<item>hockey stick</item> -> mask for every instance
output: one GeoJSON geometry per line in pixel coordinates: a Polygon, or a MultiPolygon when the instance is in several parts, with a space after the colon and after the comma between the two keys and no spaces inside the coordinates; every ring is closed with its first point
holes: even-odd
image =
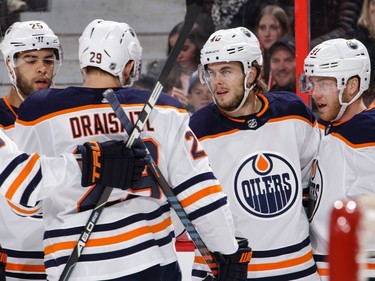
{"type": "Polygon", "coordinates": [[[86,224],[84,229],[81,234],[74,249],[67,262],[61,275],[60,276],[59,281],[63,281],[68,280],[74,268],[77,263],[82,252],[88,240],[91,235],[93,229],[105,206],[112,191],[113,187],[105,187],[101,196],[98,201],[89,218],[86,224]]]}
{"type": "MultiPolygon", "coordinates": [[[[132,134],[127,143],[127,147],[131,147],[137,140],[146,122],[151,111],[155,104],[157,99],[159,96],[171,70],[194,24],[196,19],[202,8],[204,0],[186,0],[186,12],[183,26],[175,45],[172,49],[160,74],[147,103],[145,105],[137,122],[132,134]]],[[[59,279],[59,281],[64,281],[68,280],[90,236],[92,231],[108,200],[113,188],[111,187],[106,187],[98,201],[97,205],[93,210],[82,232],[72,253],[69,258],[59,279]]]]}
{"type": "Polygon", "coordinates": [[[162,90],[163,86],[166,82],[169,74],[180,52],[183,47],[186,40],[194,24],[199,13],[201,12],[204,0],[186,0],[187,8],[184,21],[184,25],[182,27],[178,38],[168,57],[158,78],[154,86],[151,94],[148,101],[144,106],[131,134],[128,141],[128,147],[132,147],[139,137],[148,117],[154,106],[162,90]]]}
{"type": "MultiPolygon", "coordinates": [[[[199,234],[179,201],[163,175],[160,170],[155,164],[154,160],[150,154],[146,146],[142,141],[141,138],[136,139],[138,147],[146,149],[147,154],[150,160],[147,165],[152,174],[166,196],[171,206],[175,211],[194,243],[196,247],[213,273],[217,273],[217,265],[209,250],[207,248],[199,234]]],[[[103,95],[109,103],[114,111],[117,117],[120,121],[126,132],[129,134],[133,133],[133,126],[131,122],[125,113],[112,89],[107,89],[103,94],[103,95]]]]}

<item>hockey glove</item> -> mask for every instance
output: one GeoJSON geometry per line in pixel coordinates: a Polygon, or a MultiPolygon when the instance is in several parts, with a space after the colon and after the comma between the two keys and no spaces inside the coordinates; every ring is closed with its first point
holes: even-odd
{"type": "Polygon", "coordinates": [[[131,148],[127,148],[124,142],[120,141],[110,141],[101,143],[94,141],[90,141],[78,146],[78,151],[82,156],[82,181],[81,183],[84,187],[96,184],[124,189],[132,187],[140,178],[148,160],[146,156],[147,155],[145,149],[135,147],[131,148]]]}
{"type": "Polygon", "coordinates": [[[239,248],[237,252],[231,255],[225,255],[215,252],[214,255],[219,267],[219,271],[218,280],[221,281],[247,281],[248,264],[252,256],[252,249],[248,246],[248,242],[246,238],[237,238],[238,244],[239,244],[239,248]]]}

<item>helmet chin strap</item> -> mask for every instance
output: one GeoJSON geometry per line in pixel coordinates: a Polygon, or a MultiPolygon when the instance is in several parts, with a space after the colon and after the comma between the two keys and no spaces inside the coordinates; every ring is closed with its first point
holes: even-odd
{"type": "Polygon", "coordinates": [[[21,94],[20,94],[17,86],[15,86],[15,89],[17,94],[23,103],[24,99],[21,94]]]}
{"type": "Polygon", "coordinates": [[[256,83],[254,83],[249,87],[245,86],[245,89],[243,98],[241,102],[236,109],[235,109],[231,111],[224,110],[222,109],[224,112],[229,113],[234,113],[238,111],[242,108],[246,101],[249,95],[249,94],[254,87],[255,87],[256,83]]]}
{"type": "Polygon", "coordinates": [[[348,103],[344,103],[342,100],[343,93],[345,88],[341,88],[339,94],[339,102],[341,106],[340,110],[338,114],[334,120],[331,121],[334,122],[338,120],[342,117],[346,110],[348,106],[355,102],[361,95],[363,91],[359,90],[355,97],[349,102],[348,103]]]}
{"type": "Polygon", "coordinates": [[[12,66],[10,71],[8,71],[8,72],[10,79],[11,83],[15,89],[15,90],[17,94],[23,103],[24,99],[25,100],[22,95],[21,95],[17,86],[17,82],[16,82],[17,80],[15,71],[13,67],[12,66]]]}

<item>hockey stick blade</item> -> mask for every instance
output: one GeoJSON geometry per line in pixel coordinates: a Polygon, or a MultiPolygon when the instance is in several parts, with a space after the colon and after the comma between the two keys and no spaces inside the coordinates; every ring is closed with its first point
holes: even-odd
{"type": "Polygon", "coordinates": [[[150,114],[166,82],[170,72],[172,68],[175,63],[177,58],[185,43],[198,16],[202,9],[204,1],[202,0],[186,0],[186,12],[184,22],[179,35],[175,44],[167,58],[167,59],[163,67],[153,88],[150,96],[148,101],[144,106],[131,134],[128,141],[128,147],[132,147],[139,137],[150,114]]]}
{"type": "MultiPolygon", "coordinates": [[[[137,145],[145,149],[150,160],[147,165],[152,174],[166,196],[172,208],[173,208],[189,234],[195,245],[214,275],[217,274],[217,265],[209,250],[207,248],[202,239],[189,218],[186,212],[179,201],[163,175],[160,170],[155,164],[154,160],[150,154],[146,146],[142,141],[141,138],[137,138],[137,145]]],[[[133,127],[131,122],[124,111],[119,102],[113,90],[109,89],[102,93],[111,106],[120,122],[128,134],[132,131],[133,127]]]]}

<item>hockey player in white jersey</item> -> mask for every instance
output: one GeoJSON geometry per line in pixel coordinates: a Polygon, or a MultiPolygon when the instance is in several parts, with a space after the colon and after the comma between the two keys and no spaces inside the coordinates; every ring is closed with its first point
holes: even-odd
{"type": "MultiPolygon", "coordinates": [[[[94,20],[85,29],[79,41],[79,56],[85,87],[69,87],[65,89],[49,89],[36,92],[21,105],[14,135],[15,140],[23,140],[22,150],[37,151],[51,156],[73,151],[78,143],[89,141],[123,140],[126,134],[119,121],[102,94],[109,87],[114,88],[118,99],[126,111],[130,119],[134,122],[149,97],[149,91],[136,90],[129,87],[139,75],[142,49],[133,29],[126,24],[110,21],[94,20]]],[[[80,258],[69,280],[128,280],[179,281],[181,277],[174,246],[174,229],[171,219],[169,204],[151,175],[145,170],[142,179],[131,188],[120,188],[114,190],[80,258]]],[[[246,273],[247,263],[231,259],[240,250],[234,236],[233,221],[226,198],[208,163],[207,157],[188,126],[189,115],[179,102],[165,94],[161,94],[141,135],[157,164],[184,207],[210,251],[223,253],[227,264],[234,263],[246,273]]],[[[53,281],[59,278],[87,219],[102,189],[96,185],[87,190],[77,185],[65,184],[45,194],[38,187],[28,194],[23,194],[24,202],[18,203],[33,206],[43,205],[45,231],[44,236],[45,263],[48,280],[53,281]]]]}
{"type": "MultiPolygon", "coordinates": [[[[45,22],[34,20],[35,21],[15,22],[8,28],[2,41],[0,47],[9,76],[12,85],[7,96],[0,99],[0,127],[8,137],[12,138],[13,131],[18,109],[23,100],[33,92],[48,87],[52,84],[53,78],[62,63],[62,49],[58,38],[45,22]]],[[[0,225],[5,225],[0,232],[0,243],[8,254],[7,271],[7,281],[28,280],[32,274],[34,280],[46,280],[43,258],[43,247],[42,243],[43,233],[43,225],[40,216],[22,218],[13,212],[4,198],[0,196],[0,225]]]]}
{"type": "MultiPolygon", "coordinates": [[[[202,82],[208,84],[215,102],[192,114],[190,124],[191,128],[201,142],[208,155],[211,167],[221,183],[230,203],[230,208],[234,217],[236,236],[246,237],[253,250],[253,256],[248,268],[248,280],[319,280],[309,238],[308,220],[302,204],[302,189],[308,186],[310,168],[317,149],[319,140],[314,127],[316,121],[311,111],[296,94],[285,92],[265,93],[265,87],[260,80],[262,57],[258,40],[254,34],[244,27],[220,30],[211,35],[201,51],[201,72],[202,82]]],[[[193,269],[194,280],[201,280],[206,267],[200,265],[198,258],[193,269]]]]}
{"type": "MultiPolygon", "coordinates": [[[[57,72],[62,62],[62,49],[58,38],[45,22],[37,20],[16,22],[9,27],[0,45],[4,60],[9,76],[12,85],[8,95],[0,100],[0,127],[7,136],[11,138],[19,106],[32,92],[50,87],[57,72]]],[[[14,212],[5,198],[0,196],[0,244],[7,255],[6,274],[7,281],[30,280],[46,280],[43,247],[43,223],[40,214],[24,218],[14,212]]],[[[74,169],[77,165],[75,159],[67,155],[65,160],[61,159],[54,162],[60,163],[59,167],[55,165],[49,165],[50,161],[43,160],[37,156],[18,153],[16,147],[1,137],[1,148],[0,152],[3,162],[9,157],[10,167],[5,166],[5,170],[0,181],[9,183],[19,175],[27,179],[41,180],[38,172],[45,164],[60,178],[51,180],[51,184],[62,183],[62,179],[73,183],[74,175],[68,174],[69,180],[65,179],[63,170],[65,165],[74,165],[74,168],[70,168],[69,173],[79,174],[79,169],[74,169]],[[30,172],[24,170],[28,162],[30,166],[30,172]],[[11,147],[15,148],[8,153],[4,152],[11,147]],[[55,168],[62,171],[55,173],[55,168]],[[35,174],[35,178],[31,175],[35,174]]],[[[42,168],[44,177],[49,178],[48,168],[42,168]]]]}
{"type": "MultiPolygon", "coordinates": [[[[320,116],[318,129],[321,137],[318,154],[314,162],[311,179],[308,217],[311,225],[311,240],[315,258],[322,280],[329,280],[329,255],[328,248],[330,217],[334,202],[338,200],[350,200],[361,194],[375,194],[375,175],[374,171],[375,163],[375,109],[367,109],[362,98],[362,93],[368,89],[370,80],[370,60],[367,49],[360,41],[354,39],[348,40],[339,38],[325,41],[314,48],[305,59],[304,68],[306,77],[303,91],[310,91],[320,116]]],[[[366,249],[375,250],[375,244],[366,249]]],[[[374,262],[372,261],[369,268],[374,268],[374,262]]],[[[374,277],[374,272],[370,273],[374,277]]]]}
{"type": "MultiPolygon", "coordinates": [[[[4,217],[1,226],[1,242],[5,248],[0,250],[0,264],[6,263],[6,274],[1,270],[0,280],[39,280],[45,280],[44,267],[36,259],[43,259],[43,250],[40,256],[36,255],[37,250],[32,251],[29,249],[40,249],[40,245],[30,245],[29,243],[41,243],[41,237],[36,237],[35,227],[28,222],[28,216],[35,214],[39,215],[41,210],[36,204],[30,208],[28,197],[34,188],[41,193],[48,194],[57,188],[67,185],[74,185],[91,186],[95,184],[107,186],[131,186],[139,180],[146,163],[146,152],[138,148],[128,149],[123,141],[110,141],[102,143],[96,143],[97,149],[91,149],[91,144],[87,143],[79,146],[77,151],[81,152],[82,158],[78,160],[73,154],[63,154],[59,157],[48,157],[34,153],[27,154],[19,150],[16,144],[0,130],[0,191],[3,202],[11,207],[14,213],[4,217]],[[19,232],[12,232],[17,226],[19,232]],[[5,237],[4,233],[13,234],[5,237]],[[122,173],[124,177],[117,177],[122,173]],[[101,153],[98,158],[98,149],[101,153]],[[12,216],[19,215],[18,219],[12,216]],[[98,164],[102,169],[97,169],[98,164]]],[[[1,206],[2,213],[5,206],[1,206]]]]}

